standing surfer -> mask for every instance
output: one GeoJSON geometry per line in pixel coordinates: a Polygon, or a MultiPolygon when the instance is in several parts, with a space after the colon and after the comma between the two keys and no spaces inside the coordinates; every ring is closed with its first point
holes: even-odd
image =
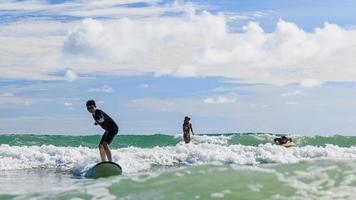
{"type": "Polygon", "coordinates": [[[187,116],[185,116],[183,126],[182,124],[183,128],[183,137],[186,144],[188,144],[190,141],[190,130],[194,136],[193,127],[192,129],[192,124],[190,123],[190,119],[192,119],[187,116]]]}
{"type": "Polygon", "coordinates": [[[94,125],[100,125],[105,131],[100,141],[99,146],[98,145],[101,158],[102,161],[106,161],[106,157],[109,161],[112,161],[112,157],[111,153],[110,148],[109,146],[115,136],[117,135],[118,131],[118,127],[114,120],[101,110],[96,108],[96,104],[94,100],[88,100],[86,104],[87,109],[92,115],[95,121],[94,125]]]}

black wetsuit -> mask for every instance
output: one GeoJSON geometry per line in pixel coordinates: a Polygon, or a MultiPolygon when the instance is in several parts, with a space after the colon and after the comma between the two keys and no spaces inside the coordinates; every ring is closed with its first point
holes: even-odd
{"type": "Polygon", "coordinates": [[[104,144],[102,143],[105,142],[109,144],[111,143],[114,137],[118,132],[118,127],[117,125],[112,118],[107,115],[106,113],[99,109],[96,109],[95,113],[92,115],[95,121],[96,126],[97,125],[100,125],[105,131],[101,139],[100,144],[104,144]]]}
{"type": "Polygon", "coordinates": [[[192,126],[190,122],[184,122],[182,126],[183,126],[183,136],[185,143],[189,143],[190,141],[190,131],[192,128],[192,126]]]}
{"type": "Polygon", "coordinates": [[[274,143],[275,141],[277,144],[277,141],[279,145],[281,145],[285,144],[289,142],[292,142],[292,139],[290,138],[285,137],[282,137],[278,138],[274,138],[274,143]]]}

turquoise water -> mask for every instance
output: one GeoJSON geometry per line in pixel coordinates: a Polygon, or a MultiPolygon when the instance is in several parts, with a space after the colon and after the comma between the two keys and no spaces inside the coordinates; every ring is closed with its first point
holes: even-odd
{"type": "MultiPolygon", "coordinates": [[[[99,140],[100,142],[101,135],[83,136],[48,135],[17,135],[5,134],[0,136],[1,144],[7,144],[16,146],[35,145],[43,145],[66,146],[74,147],[81,146],[96,148],[99,140]]],[[[132,146],[146,148],[158,146],[175,146],[181,141],[181,137],[161,134],[156,134],[152,135],[118,135],[111,145],[114,148],[119,148],[132,146]]],[[[356,136],[346,136],[337,135],[333,136],[293,136],[293,142],[300,146],[312,145],[315,146],[324,146],[327,144],[333,144],[342,147],[349,147],[356,144],[356,136]]],[[[247,133],[243,134],[208,134],[212,139],[225,137],[229,145],[237,144],[255,146],[262,144],[270,143],[277,135],[267,134],[262,134],[247,133]]],[[[199,142],[198,138],[195,142],[199,142]]]]}
{"type": "Polygon", "coordinates": [[[96,147],[100,136],[54,136],[32,135],[0,135],[0,199],[356,199],[356,136],[292,136],[297,147],[285,148],[270,143],[275,135],[267,134],[216,134],[194,136],[191,144],[187,145],[183,144],[181,136],[155,135],[144,135],[120,136],[114,139],[112,147],[113,160],[121,165],[124,172],[122,176],[99,179],[87,179],[82,176],[89,167],[99,161],[99,155],[96,147]]]}

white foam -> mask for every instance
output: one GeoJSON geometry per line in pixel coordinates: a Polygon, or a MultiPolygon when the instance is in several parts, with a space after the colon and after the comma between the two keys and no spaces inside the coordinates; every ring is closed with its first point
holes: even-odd
{"type": "Polygon", "coordinates": [[[229,190],[225,190],[221,192],[216,192],[211,194],[211,196],[210,194],[211,198],[224,198],[225,196],[225,194],[229,194],[232,192],[229,190]]]}
{"type": "Polygon", "coordinates": [[[192,136],[192,143],[197,144],[201,143],[218,144],[223,145],[227,145],[229,140],[230,140],[232,136],[218,135],[218,136],[200,135],[196,135],[192,136]]]}
{"type": "MultiPolygon", "coordinates": [[[[342,163],[338,165],[334,163],[330,163],[330,165],[326,166],[313,166],[317,163],[310,163],[306,170],[300,171],[296,171],[293,173],[287,173],[289,174],[275,172],[279,180],[287,185],[291,186],[295,191],[295,195],[298,198],[288,197],[290,199],[324,199],[328,200],[339,199],[355,199],[355,195],[356,189],[354,185],[356,178],[352,175],[356,173],[354,167],[355,162],[352,162],[352,165],[348,166],[342,163]],[[339,183],[337,183],[337,179],[341,179],[339,183]]],[[[275,198],[278,199],[287,199],[285,198],[275,198]]]]}
{"type": "MultiPolygon", "coordinates": [[[[112,149],[113,160],[121,165],[125,174],[129,174],[151,170],[156,167],[164,167],[186,165],[217,164],[255,165],[263,163],[295,163],[303,160],[322,159],[356,159],[356,147],[352,147],[346,148],[333,145],[327,145],[323,147],[308,146],[302,147],[285,148],[280,146],[269,144],[260,145],[256,147],[252,146],[234,145],[223,145],[207,143],[192,144],[186,145],[181,143],[175,146],[164,147],[144,148],[132,147],[117,149],[112,149]]],[[[92,149],[85,147],[58,147],[50,145],[36,146],[18,146],[0,145],[0,170],[20,169],[29,168],[54,168],[71,169],[76,174],[82,174],[88,167],[94,163],[99,162],[99,153],[97,149],[92,149]]]]}

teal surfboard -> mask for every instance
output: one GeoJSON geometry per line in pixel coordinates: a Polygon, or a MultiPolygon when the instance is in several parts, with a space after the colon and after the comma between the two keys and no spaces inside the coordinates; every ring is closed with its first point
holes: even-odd
{"type": "Polygon", "coordinates": [[[116,163],[108,161],[104,161],[104,162],[97,163],[94,167],[90,168],[85,174],[85,177],[92,178],[99,178],[112,176],[121,175],[122,173],[122,169],[120,165],[116,163]]]}

